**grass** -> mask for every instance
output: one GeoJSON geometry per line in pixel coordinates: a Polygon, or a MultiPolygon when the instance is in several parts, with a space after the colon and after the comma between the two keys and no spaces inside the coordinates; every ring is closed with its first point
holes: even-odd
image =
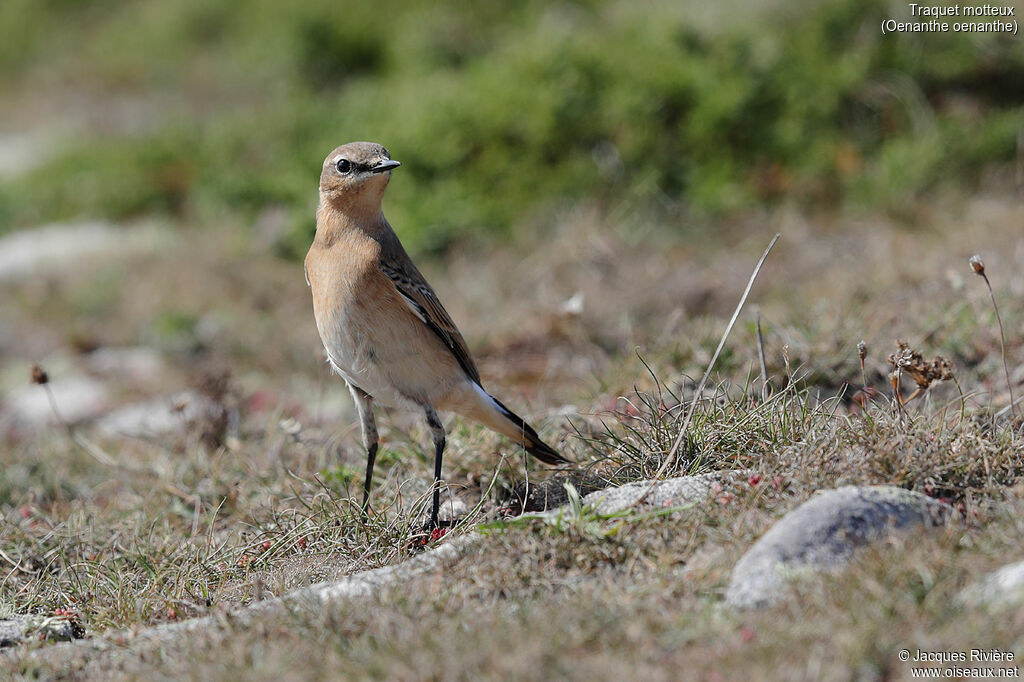
{"type": "MultiPolygon", "coordinates": [[[[702,542],[726,544],[725,560],[737,558],[739,547],[728,543],[751,537],[758,524],[737,525],[728,521],[733,513],[714,511],[670,524],[660,521],[638,524],[610,541],[572,532],[554,533],[544,529],[512,530],[465,560],[442,581],[424,580],[384,595],[367,608],[354,604],[326,614],[303,614],[256,637],[232,637],[211,647],[201,643],[165,653],[171,661],[164,673],[198,677],[230,675],[233,661],[247,660],[259,679],[310,679],[316,676],[302,662],[314,659],[323,670],[342,669],[366,678],[442,678],[459,677],[544,679],[552,677],[607,679],[636,674],[651,679],[673,679],[681,672],[691,678],[760,679],[796,678],[841,679],[860,674],[905,677],[908,671],[895,662],[895,652],[906,646],[959,650],[968,640],[980,647],[1005,646],[1019,636],[1020,620],[1012,616],[995,621],[987,614],[963,612],[950,604],[964,581],[990,565],[958,547],[976,541],[976,534],[956,531],[869,551],[841,574],[813,579],[793,602],[772,613],[733,614],[715,609],[716,588],[724,576],[697,550],[702,542]]],[[[984,547],[994,553],[1011,551],[1022,538],[1010,519],[1003,518],[984,547]]],[[[144,674],[151,668],[128,663],[128,674],[144,674]]]]}
{"type": "MultiPolygon", "coordinates": [[[[1022,283],[1010,256],[1020,247],[1020,206],[1008,191],[925,212],[919,229],[911,232],[888,220],[836,218],[831,226],[780,210],[759,230],[784,233],[752,291],[761,314],[769,392],[763,395],[752,311],[743,314],[696,409],[677,461],[664,475],[742,469],[748,476],[695,507],[607,518],[581,510],[554,523],[501,520],[525,474],[522,453],[480,428],[452,421],[445,474],[451,495],[475,511],[456,535],[485,523],[485,541],[442,576],[426,576],[370,599],[238,630],[226,629],[151,657],[129,647],[89,662],[26,668],[23,648],[3,655],[8,672],[38,676],[219,678],[245,667],[258,679],[312,679],[345,670],[357,677],[614,677],[627,672],[652,677],[738,678],[908,676],[894,656],[900,648],[1020,648],[1022,622],[956,606],[957,590],[1003,564],[1021,558],[1021,434],[992,416],[1008,399],[989,292],[975,283],[964,254],[983,253],[998,301],[1010,300],[1022,283]],[[872,547],[838,574],[815,577],[801,586],[794,600],[765,613],[729,613],[718,605],[734,562],[772,522],[820,489],[849,484],[893,484],[952,502],[965,525],[872,547]],[[929,358],[940,353],[951,360],[955,381],[939,381],[901,410],[894,405],[886,358],[898,336],[929,358]],[[868,344],[863,374],[856,342],[868,344]]],[[[91,636],[209,614],[353,572],[403,561],[417,551],[430,471],[429,435],[413,416],[384,414],[371,521],[362,522],[355,507],[364,459],[351,406],[320,362],[301,272],[234,226],[195,253],[186,237],[153,254],[0,290],[20,338],[7,342],[49,365],[54,381],[88,362],[69,348],[153,343],[169,361],[161,376],[142,382],[102,375],[120,401],[205,383],[226,369],[232,377],[220,401],[239,420],[212,434],[201,426],[175,437],[107,440],[81,426],[117,463],[104,466],[56,429],[9,435],[1,452],[3,601],[19,612],[75,611],[91,636]],[[133,283],[131,294],[105,283],[109,268],[133,283]],[[173,334],[152,336],[153,320],[174,319],[173,334]],[[86,304],[93,317],[82,327],[72,306],[86,304]]],[[[650,476],[661,467],[763,241],[742,221],[697,245],[637,221],[630,232],[604,223],[582,208],[565,216],[544,247],[524,261],[516,251],[455,253],[424,267],[477,353],[486,386],[534,422],[593,482],[622,483],[650,476]],[[560,305],[581,292],[583,310],[560,305]]],[[[1009,304],[1002,308],[1010,376],[1022,364],[1021,312],[1009,304]]],[[[532,487],[556,478],[529,463],[532,487]]],[[[28,381],[25,374],[4,373],[8,382],[28,381]]]]}

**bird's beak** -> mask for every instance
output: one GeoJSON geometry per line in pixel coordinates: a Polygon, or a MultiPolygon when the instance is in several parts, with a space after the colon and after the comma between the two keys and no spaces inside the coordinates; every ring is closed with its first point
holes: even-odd
{"type": "Polygon", "coordinates": [[[390,159],[385,159],[369,170],[373,173],[379,173],[392,170],[402,165],[399,161],[390,159]]]}

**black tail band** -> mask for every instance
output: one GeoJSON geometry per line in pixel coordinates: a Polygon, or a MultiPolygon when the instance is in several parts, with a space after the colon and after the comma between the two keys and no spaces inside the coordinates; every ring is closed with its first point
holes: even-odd
{"type": "Polygon", "coordinates": [[[513,422],[523,435],[523,446],[528,453],[546,464],[553,465],[572,463],[566,458],[544,442],[533,428],[522,418],[510,410],[497,399],[491,396],[506,418],[513,422]]]}

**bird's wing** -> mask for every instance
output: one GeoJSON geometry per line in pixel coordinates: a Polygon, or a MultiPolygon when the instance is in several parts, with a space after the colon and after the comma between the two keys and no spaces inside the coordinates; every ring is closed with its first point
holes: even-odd
{"type": "Polygon", "coordinates": [[[464,339],[449,315],[427,282],[411,263],[407,266],[397,263],[382,260],[379,265],[382,272],[390,279],[405,302],[418,318],[432,330],[452,353],[468,376],[476,383],[480,384],[480,377],[464,339]]]}

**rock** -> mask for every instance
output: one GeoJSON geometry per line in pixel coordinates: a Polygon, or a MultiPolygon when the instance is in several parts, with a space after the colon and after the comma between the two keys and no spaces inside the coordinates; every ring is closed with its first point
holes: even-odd
{"type": "Polygon", "coordinates": [[[455,498],[443,502],[440,506],[439,511],[439,520],[445,522],[450,522],[463,518],[469,511],[469,507],[465,501],[455,498]]]}
{"type": "Polygon", "coordinates": [[[585,294],[581,291],[577,291],[573,296],[559,304],[558,311],[564,315],[577,317],[581,315],[584,309],[585,299],[585,294]]]}
{"type": "Polygon", "coordinates": [[[47,142],[43,135],[37,134],[27,134],[22,133],[0,135],[0,179],[7,178],[12,178],[30,171],[46,161],[53,153],[53,144],[47,142]]]}
{"type": "Polygon", "coordinates": [[[735,472],[712,472],[706,474],[679,477],[656,482],[646,481],[632,483],[591,493],[582,498],[583,506],[590,506],[599,514],[612,514],[629,508],[650,489],[639,508],[659,508],[682,505],[703,500],[720,486],[739,473],[735,472]]]}
{"type": "Polygon", "coordinates": [[[147,384],[156,380],[164,370],[165,366],[164,360],[159,352],[151,348],[145,347],[132,347],[122,348],[104,347],[89,353],[86,357],[86,361],[89,368],[93,373],[103,376],[115,376],[139,384],[147,384]]]}
{"type": "Polygon", "coordinates": [[[31,275],[62,272],[69,264],[86,257],[116,253],[142,251],[154,248],[159,242],[161,233],[154,229],[138,227],[127,229],[120,228],[111,223],[99,221],[87,221],[79,223],[54,224],[27,230],[18,231],[0,237],[0,282],[18,282],[31,275]]]}
{"type": "Polygon", "coordinates": [[[582,504],[600,514],[613,514],[627,509],[644,497],[638,509],[662,508],[670,506],[678,506],[702,500],[713,492],[722,491],[722,485],[742,472],[712,472],[706,474],[679,477],[660,481],[648,481],[636,482],[616,487],[608,487],[605,480],[590,474],[574,474],[567,476],[555,476],[548,480],[529,485],[519,484],[513,492],[513,500],[507,503],[510,513],[514,515],[526,512],[542,512],[559,508],[570,501],[564,484],[571,483],[582,496],[582,504]]]}
{"type": "Polygon", "coordinates": [[[857,487],[848,486],[820,493],[783,517],[748,550],[735,566],[726,594],[726,602],[734,607],[749,608],[771,604],[782,596],[788,579],[803,573],[840,567],[850,560],[856,549],[871,542],[892,536],[895,531],[905,531],[922,526],[929,527],[941,525],[949,518],[952,507],[921,494],[892,486],[857,487]]]}
{"type": "Polygon", "coordinates": [[[989,574],[979,581],[965,588],[958,596],[958,600],[962,605],[970,607],[1019,607],[1024,601],[1024,561],[1006,565],[989,574]]]}
{"type": "MultiPolygon", "coordinates": [[[[48,385],[61,416],[65,421],[72,424],[99,416],[107,406],[109,394],[105,385],[97,380],[84,376],[70,376],[50,381],[48,385]]],[[[53,424],[57,422],[44,386],[25,383],[9,392],[4,403],[5,421],[15,428],[53,424]]]]}
{"type": "Polygon", "coordinates": [[[184,391],[174,395],[125,406],[111,412],[97,421],[96,425],[99,431],[108,436],[150,437],[185,431],[191,423],[219,414],[222,408],[210,399],[195,392],[184,391]]]}
{"type": "Polygon", "coordinates": [[[39,639],[67,641],[84,637],[84,630],[75,618],[64,616],[18,615],[10,615],[0,619],[0,647],[9,647],[30,639],[39,639]]]}

